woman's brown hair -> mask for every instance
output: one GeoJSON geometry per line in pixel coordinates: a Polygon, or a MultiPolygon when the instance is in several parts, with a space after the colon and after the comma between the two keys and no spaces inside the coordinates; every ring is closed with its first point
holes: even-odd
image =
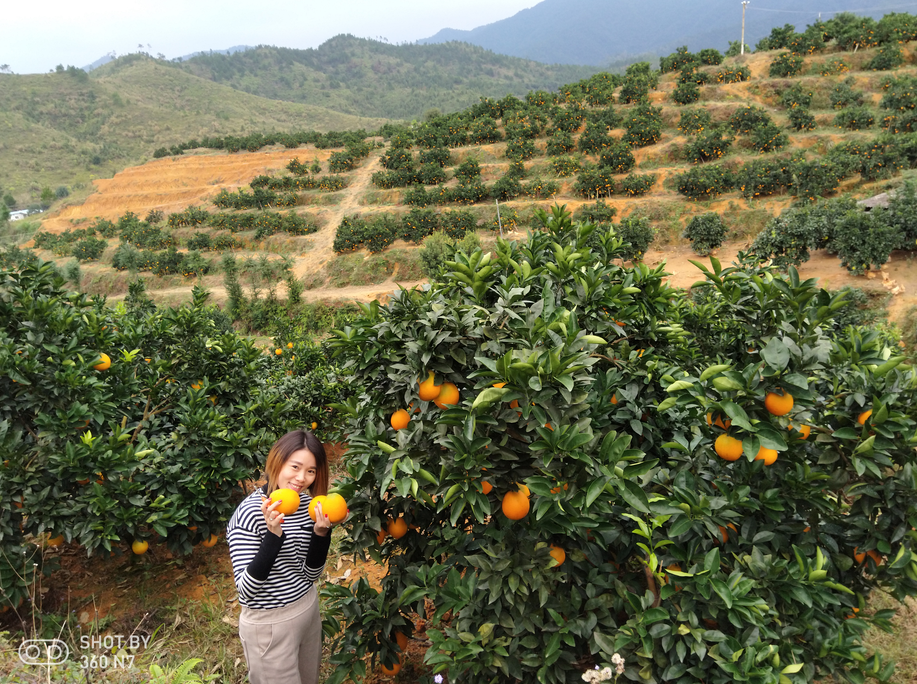
{"type": "Polygon", "coordinates": [[[314,456],[316,463],[316,475],[313,484],[308,488],[311,496],[327,495],[330,477],[327,459],[323,445],[311,432],[304,430],[294,430],[281,437],[271,448],[266,461],[265,472],[268,482],[268,496],[277,488],[277,481],[281,470],[286,462],[294,452],[304,449],[309,451],[314,456]]]}

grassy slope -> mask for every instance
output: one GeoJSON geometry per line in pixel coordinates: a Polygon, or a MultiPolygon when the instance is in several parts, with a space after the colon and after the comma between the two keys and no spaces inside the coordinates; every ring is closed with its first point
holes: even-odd
{"type": "Polygon", "coordinates": [[[155,148],[196,137],[268,131],[329,130],[378,127],[384,120],[343,114],[316,106],[268,100],[220,85],[148,59],[122,62],[92,78],[79,78],[70,74],[0,75],[0,189],[12,192],[21,205],[36,201],[42,187],[86,185],[93,177],[109,176],[119,169],[147,161],[155,148]]]}
{"type": "Polygon", "coordinates": [[[549,65],[494,53],[479,47],[460,43],[397,46],[341,34],[315,49],[302,50],[268,47],[227,55],[201,55],[177,66],[193,74],[268,98],[315,104],[350,113],[400,119],[420,118],[431,107],[446,112],[455,111],[476,103],[481,96],[501,98],[510,93],[520,96],[537,89],[556,90],[559,86],[591,76],[598,68],[566,65],[549,65]]]}

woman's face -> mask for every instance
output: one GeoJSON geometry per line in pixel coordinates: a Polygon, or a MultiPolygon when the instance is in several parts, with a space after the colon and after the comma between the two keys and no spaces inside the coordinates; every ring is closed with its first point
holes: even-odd
{"type": "Polygon", "coordinates": [[[281,468],[278,478],[277,488],[288,488],[301,493],[309,488],[315,479],[317,470],[316,460],[313,454],[307,449],[301,449],[292,453],[281,468]]]}

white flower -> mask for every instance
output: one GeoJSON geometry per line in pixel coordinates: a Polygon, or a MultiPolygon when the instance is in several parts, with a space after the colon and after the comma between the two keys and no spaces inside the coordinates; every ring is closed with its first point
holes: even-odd
{"type": "Polygon", "coordinates": [[[443,676],[439,674],[438,674],[434,676],[434,682],[437,684],[442,684],[443,680],[443,676]]]}

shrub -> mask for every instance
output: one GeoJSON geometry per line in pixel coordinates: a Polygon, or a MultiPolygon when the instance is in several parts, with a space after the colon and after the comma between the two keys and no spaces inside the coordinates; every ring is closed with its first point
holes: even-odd
{"type": "Polygon", "coordinates": [[[676,49],[676,51],[670,55],[660,58],[659,63],[659,69],[661,73],[665,73],[682,70],[687,66],[695,65],[700,61],[698,56],[688,52],[687,46],[683,46],[676,49]]]}
{"type": "Polygon", "coordinates": [[[789,127],[794,130],[799,131],[813,130],[816,126],[816,120],[809,110],[800,106],[790,109],[788,113],[789,123],[789,127]]]}
{"type": "Polygon", "coordinates": [[[823,76],[829,76],[838,75],[849,72],[850,68],[848,64],[843,60],[839,58],[835,58],[824,62],[820,70],[820,74],[823,76]]]}
{"type": "Polygon", "coordinates": [[[585,198],[594,199],[604,196],[609,196],[613,194],[615,189],[615,185],[614,174],[603,168],[589,165],[584,167],[579,173],[574,184],[574,192],[579,195],[585,198]]]}
{"type": "Polygon", "coordinates": [[[692,109],[688,110],[683,110],[681,114],[678,126],[678,130],[685,135],[695,135],[701,133],[712,126],[712,120],[710,114],[704,109],[692,109]]]}
{"type": "Polygon", "coordinates": [[[210,235],[206,233],[198,233],[187,240],[186,247],[190,250],[209,251],[212,245],[212,240],[210,235]]]}
{"type": "Polygon", "coordinates": [[[473,180],[462,183],[457,187],[452,189],[448,195],[448,199],[457,203],[472,204],[483,201],[489,198],[489,192],[479,179],[473,179],[473,180]]]}
{"type": "Polygon", "coordinates": [[[621,249],[623,258],[633,261],[640,261],[655,237],[655,230],[650,223],[649,218],[631,215],[621,220],[619,224],[614,225],[617,236],[624,241],[621,249]]]}
{"type": "Polygon", "coordinates": [[[450,236],[444,232],[434,232],[423,240],[422,246],[418,252],[421,264],[421,269],[425,276],[432,281],[443,277],[449,270],[445,263],[453,260],[456,253],[460,251],[470,254],[480,248],[480,239],[476,233],[470,232],[458,238],[450,236]]]}
{"type": "Polygon", "coordinates": [[[760,153],[767,153],[779,150],[786,146],[790,142],[788,137],[775,123],[769,122],[754,129],[751,134],[750,141],[753,149],[760,153]]]}
{"type": "Polygon", "coordinates": [[[691,162],[697,164],[715,160],[726,154],[732,143],[732,138],[726,136],[724,131],[716,128],[706,133],[698,135],[695,139],[687,143],[684,148],[684,154],[686,159],[691,162]]]}
{"type": "Polygon", "coordinates": [[[103,239],[92,237],[86,237],[76,242],[72,249],[72,255],[80,262],[85,261],[96,260],[101,257],[108,245],[107,241],[103,239]]]}
{"type": "Polygon", "coordinates": [[[469,134],[469,139],[472,144],[481,145],[495,143],[503,139],[495,120],[489,117],[485,117],[476,119],[472,122],[469,134]]]}
{"type": "Polygon", "coordinates": [[[864,95],[862,91],[858,91],[853,89],[854,80],[850,78],[835,86],[830,96],[830,101],[833,108],[840,109],[847,107],[863,105],[864,100],[864,95]]]}
{"type": "Polygon", "coordinates": [[[480,163],[474,158],[467,158],[455,169],[454,176],[457,179],[461,182],[467,182],[480,177],[481,173],[480,163]]]}
{"type": "Polygon", "coordinates": [[[794,166],[793,173],[793,194],[805,201],[814,201],[818,197],[836,192],[839,185],[844,176],[844,170],[831,160],[825,159],[818,159],[811,161],[801,161],[794,166]]]}
{"type": "Polygon", "coordinates": [[[702,64],[716,66],[722,63],[724,57],[718,50],[711,48],[706,48],[699,51],[697,55],[702,64]]]}
{"type": "Polygon", "coordinates": [[[693,168],[686,172],[678,175],[675,180],[678,192],[695,201],[713,199],[733,188],[734,181],[732,174],[721,165],[706,165],[693,168]]]}
{"type": "Polygon", "coordinates": [[[715,77],[716,82],[725,84],[743,82],[749,80],[751,76],[750,69],[744,65],[737,67],[729,67],[719,70],[715,77]]]}
{"type": "Polygon", "coordinates": [[[761,260],[770,260],[777,267],[785,271],[789,266],[797,266],[809,260],[811,251],[819,246],[820,238],[826,229],[825,225],[820,225],[818,219],[805,210],[789,210],[770,221],[766,227],[760,232],[749,250],[761,260]]]}
{"type": "Polygon", "coordinates": [[[784,90],[783,90],[780,96],[781,105],[786,108],[792,110],[796,108],[802,108],[807,109],[812,106],[813,92],[805,88],[799,83],[795,83],[784,90]]]}
{"type": "Polygon", "coordinates": [[[432,149],[421,150],[419,157],[419,162],[421,165],[432,164],[442,167],[450,166],[452,164],[450,149],[442,147],[430,148],[432,149]]]}
{"type": "Polygon", "coordinates": [[[747,162],[737,172],[735,176],[735,186],[742,194],[747,199],[778,194],[784,192],[792,185],[793,179],[792,163],[788,160],[775,160],[767,159],[747,162]]]}
{"type": "Polygon", "coordinates": [[[623,139],[625,143],[635,147],[641,147],[655,144],[661,138],[661,108],[657,108],[645,103],[636,106],[625,123],[626,133],[623,139]]]}
{"type": "Polygon", "coordinates": [[[870,110],[866,107],[852,107],[841,111],[835,116],[833,124],[836,127],[849,130],[861,130],[872,127],[874,123],[874,118],[870,110]]]}
{"type": "Polygon", "coordinates": [[[551,165],[554,172],[561,177],[568,177],[574,175],[579,172],[581,168],[581,164],[576,158],[568,156],[564,156],[562,157],[557,157],[551,160],[551,165]]]}
{"type": "Polygon", "coordinates": [[[515,138],[507,141],[505,153],[506,158],[519,161],[532,158],[535,153],[535,146],[533,140],[526,138],[515,138]]]}
{"type": "Polygon", "coordinates": [[[876,139],[870,142],[849,142],[832,149],[829,153],[831,159],[845,170],[845,175],[860,174],[864,180],[873,181],[890,176],[900,171],[903,165],[899,149],[893,142],[876,139]]]}
{"type": "Polygon", "coordinates": [[[507,201],[521,195],[523,191],[520,181],[514,177],[506,175],[495,182],[490,189],[492,197],[500,201],[507,201]]]}
{"type": "MultiPolygon", "coordinates": [[[[400,232],[399,237],[409,242],[419,243],[426,237],[440,228],[440,222],[439,217],[433,209],[423,209],[414,207],[408,213],[401,217],[400,224],[400,232]]],[[[382,226],[374,221],[374,225],[382,232],[382,226]]]]}
{"type": "Polygon", "coordinates": [[[785,78],[798,75],[802,70],[804,66],[804,59],[802,56],[787,52],[779,55],[772,61],[769,67],[769,76],[772,78],[785,78]]]}
{"type": "Polygon", "coordinates": [[[687,83],[679,83],[674,90],[672,94],[672,100],[676,103],[682,105],[687,105],[696,102],[700,99],[700,90],[698,85],[692,81],[687,83]]]}
{"type": "Polygon", "coordinates": [[[655,174],[630,174],[621,181],[621,191],[628,196],[640,196],[649,193],[656,181],[657,177],[655,174]]]}
{"type": "Polygon", "coordinates": [[[139,250],[129,243],[120,243],[112,256],[112,267],[119,271],[128,270],[134,271],[139,270],[141,263],[141,254],[139,250]]]}
{"type": "Polygon", "coordinates": [[[896,226],[886,223],[883,216],[860,210],[853,210],[845,214],[834,228],[834,234],[829,248],[837,253],[842,265],[853,275],[862,275],[874,266],[878,268],[887,261],[892,251],[898,246],[900,239],[896,226]]]}
{"type": "Polygon", "coordinates": [[[547,141],[546,152],[549,156],[559,156],[568,154],[576,149],[576,144],[571,133],[559,129],[554,131],[552,137],[547,141]]]}
{"type": "Polygon", "coordinates": [[[613,207],[609,207],[604,200],[599,200],[592,204],[583,204],[574,212],[573,217],[576,221],[580,222],[598,224],[608,224],[612,223],[614,218],[617,214],[617,209],[613,207]]]}
{"type": "Polygon", "coordinates": [[[474,215],[470,211],[456,210],[442,212],[439,218],[442,231],[449,237],[455,239],[460,239],[468,233],[473,233],[477,227],[477,220],[474,215]]]}
{"type": "Polygon", "coordinates": [[[682,236],[691,242],[693,251],[698,254],[704,256],[708,255],[722,244],[726,238],[728,231],[720,215],[713,211],[692,217],[687,226],[682,236]]]}
{"type": "Polygon", "coordinates": [[[425,207],[435,203],[434,197],[421,186],[414,186],[405,191],[402,198],[403,203],[410,206],[425,207]]]}
{"type": "Polygon", "coordinates": [[[760,40],[756,46],[755,50],[771,50],[786,49],[792,39],[795,35],[795,26],[786,23],[783,27],[773,27],[769,36],[760,40]]]}
{"type": "Polygon", "coordinates": [[[730,118],[728,124],[736,133],[745,134],[750,133],[757,128],[772,122],[768,114],[762,108],[754,106],[745,106],[735,111],[730,118]]]}
{"type": "Polygon", "coordinates": [[[619,174],[627,173],[635,166],[636,162],[632,152],[628,146],[621,142],[614,142],[602,151],[599,158],[599,166],[612,173],[619,174]]]}
{"type": "Polygon", "coordinates": [[[446,181],[446,174],[443,168],[437,164],[431,163],[426,163],[421,166],[418,171],[418,180],[425,185],[437,185],[446,181]]]}
{"type": "Polygon", "coordinates": [[[608,135],[606,126],[600,123],[588,122],[584,131],[580,136],[578,143],[578,147],[579,151],[585,154],[598,154],[614,142],[608,135]]]}
{"type": "Polygon", "coordinates": [[[523,185],[523,193],[528,196],[534,199],[542,199],[550,197],[559,192],[560,187],[558,183],[554,181],[539,179],[534,179],[523,185]]]}
{"type": "Polygon", "coordinates": [[[864,65],[865,69],[877,71],[881,70],[884,71],[895,69],[904,63],[904,59],[900,47],[896,44],[889,44],[880,46],[875,55],[864,65]]]}

